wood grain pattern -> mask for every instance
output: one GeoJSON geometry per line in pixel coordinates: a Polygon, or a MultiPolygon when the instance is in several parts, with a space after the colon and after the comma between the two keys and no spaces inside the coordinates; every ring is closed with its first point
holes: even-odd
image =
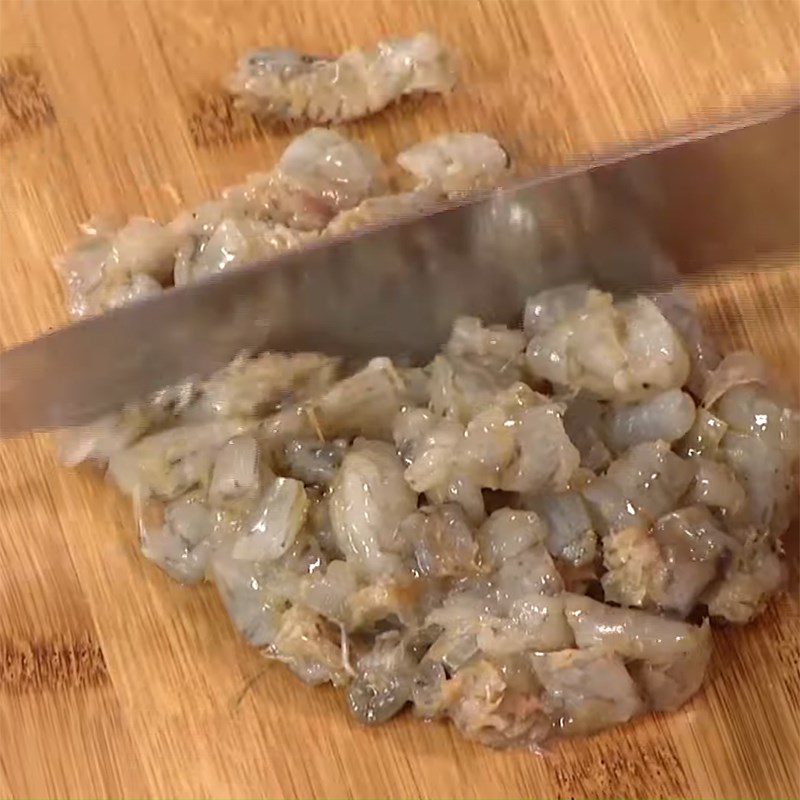
{"type": "MultiPolygon", "coordinates": [[[[278,666],[268,665],[236,637],[211,589],[181,589],[139,556],[128,505],[91,470],[65,471],[56,465],[48,439],[36,437],[0,447],[0,797],[280,796],[285,797],[797,797],[800,793],[800,616],[796,592],[779,600],[749,629],[718,631],[711,679],[706,689],[679,713],[649,717],[611,733],[561,745],[542,758],[526,753],[496,753],[459,740],[448,727],[404,718],[374,731],[352,723],[336,691],[305,688],[278,666]]],[[[165,217],[272,163],[291,136],[287,130],[265,130],[234,111],[218,84],[239,51],[264,42],[322,54],[429,27],[461,51],[463,83],[450,98],[407,102],[347,129],[388,156],[426,135],[452,129],[484,129],[502,140],[519,163],[533,169],[628,139],[652,135],[711,109],[737,107],[800,77],[800,7],[793,2],[686,0],[679,2],[335,2],[331,0],[257,3],[164,1],[0,2],[0,237],[3,289],[0,293],[0,346],[5,347],[64,323],[61,293],[48,262],[74,237],[77,222],[99,211],[165,217]]],[[[796,267],[707,288],[698,297],[706,318],[728,346],[751,345],[768,359],[798,393],[800,283],[796,267]]]]}

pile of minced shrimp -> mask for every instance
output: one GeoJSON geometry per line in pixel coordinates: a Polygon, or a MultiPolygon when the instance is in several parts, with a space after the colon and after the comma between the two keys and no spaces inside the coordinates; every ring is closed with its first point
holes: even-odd
{"type": "MultiPolygon", "coordinates": [[[[720,358],[704,338],[690,308],[679,296],[617,298],[587,286],[570,284],[529,298],[520,330],[461,317],[437,357],[422,367],[408,368],[379,357],[349,375],[335,358],[315,353],[242,355],[205,381],[187,381],[60,437],[64,464],[96,461],[133,501],[143,554],[179,582],[213,582],[236,628],[268,658],[283,662],[305,683],[343,686],[351,713],[365,723],[384,723],[408,705],[423,719],[450,718],[464,736],[495,746],[539,747],[550,736],[592,733],[652,710],[676,709],[701,687],[711,649],[709,621],[749,622],[785,581],[780,542],[795,507],[800,419],[769,387],[759,358],[743,351],[720,358]]],[[[312,128],[291,143],[273,169],[164,225],[137,217],[121,227],[87,224],[84,238],[60,260],[73,317],[82,317],[290,248],[505,180],[509,159],[494,138],[478,133],[452,133],[417,145],[397,156],[409,185],[390,187],[379,159],[360,144],[327,129],[312,128]]],[[[262,93],[250,106],[288,118],[314,107],[313,121],[334,121],[375,110],[406,91],[444,91],[452,86],[453,68],[435,39],[423,34],[423,48],[415,39],[382,44],[374,54],[346,53],[357,98],[315,98],[329,65],[274,51],[241,60],[237,82],[255,69],[262,93]],[[383,95],[363,88],[389,80],[383,95]],[[432,58],[425,70],[413,59],[432,58]]]]}

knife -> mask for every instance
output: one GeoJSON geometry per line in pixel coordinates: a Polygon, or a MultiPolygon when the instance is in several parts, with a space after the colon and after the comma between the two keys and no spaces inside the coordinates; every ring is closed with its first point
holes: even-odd
{"type": "Polygon", "coordinates": [[[797,263],[800,237],[800,103],[795,96],[657,143],[627,149],[550,172],[512,186],[432,209],[429,213],[249,265],[77,323],[0,354],[0,437],[85,423],[163,387],[190,377],[203,377],[228,363],[239,351],[316,351],[359,358],[381,355],[418,361],[430,357],[447,338],[453,319],[466,313],[490,322],[514,322],[530,294],[551,286],[582,280],[616,292],[667,290],[680,283],[712,277],[718,269],[756,269],[767,263],[797,263]]]}

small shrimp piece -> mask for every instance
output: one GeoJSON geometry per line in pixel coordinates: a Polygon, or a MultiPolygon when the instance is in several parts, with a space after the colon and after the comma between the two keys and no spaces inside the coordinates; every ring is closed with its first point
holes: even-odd
{"type": "Polygon", "coordinates": [[[496,140],[484,133],[452,133],[440,136],[426,142],[422,142],[400,153],[397,158],[397,163],[417,180],[417,189],[434,189],[447,196],[471,190],[493,188],[508,174],[509,156],[496,140]]]}
{"type": "MultiPolygon", "coordinates": [[[[637,402],[669,389],[678,389],[686,382],[690,368],[689,356],[679,334],[663,316],[653,302],[643,296],[614,303],[612,295],[589,289],[582,307],[568,314],[559,322],[540,333],[534,333],[526,351],[528,366],[534,376],[574,390],[585,389],[606,400],[637,402]]],[[[529,300],[529,308],[537,308],[537,296],[529,300]]]]}
{"type": "MultiPolygon", "coordinates": [[[[297,234],[321,231],[336,214],[354,208],[367,198],[385,193],[384,167],[378,157],[363,144],[325,128],[312,128],[291,141],[272,171],[249,174],[243,183],[226,189],[219,204],[223,214],[252,218],[262,222],[286,226],[297,234]]],[[[213,204],[208,211],[201,206],[203,219],[216,210],[213,204]]]]}
{"type": "Polygon", "coordinates": [[[214,229],[209,237],[197,239],[192,252],[187,258],[182,252],[176,260],[174,279],[177,286],[185,285],[229,269],[244,266],[256,260],[270,257],[289,250],[298,248],[312,240],[315,234],[292,230],[281,224],[242,217],[225,217],[214,229]]]}
{"type": "Polygon", "coordinates": [[[424,32],[410,38],[381,41],[373,52],[351,50],[336,59],[319,58],[279,49],[266,49],[247,53],[239,60],[236,71],[229,78],[228,87],[236,96],[239,105],[261,117],[283,120],[304,120],[319,124],[349,121],[376,113],[404,95],[419,93],[444,93],[451,90],[456,80],[456,72],[452,56],[434,36],[424,32]]]}
{"type": "Polygon", "coordinates": [[[400,522],[417,508],[417,496],[404,481],[402,463],[391,446],[382,442],[372,442],[362,439],[357,441],[345,457],[331,491],[330,502],[331,520],[339,547],[359,574],[373,577],[398,571],[400,564],[397,549],[402,550],[402,542],[397,542],[395,532],[400,522]]]}
{"type": "Polygon", "coordinates": [[[507,680],[502,668],[487,659],[479,659],[462,668],[445,684],[446,712],[463,736],[494,747],[522,746],[535,747],[537,743],[545,739],[549,731],[549,725],[539,701],[536,683],[532,678],[528,680],[528,686],[515,687],[507,680]]]}
{"type": "Polygon", "coordinates": [[[162,226],[149,218],[133,216],[124,227],[114,229],[109,226],[84,225],[84,234],[66,253],[55,260],[55,267],[64,282],[68,297],[68,311],[73,319],[82,319],[161,292],[162,284],[170,280],[174,255],[183,240],[171,228],[162,226]]]}
{"type": "Polygon", "coordinates": [[[593,733],[628,720],[644,711],[645,707],[630,676],[627,672],[623,660],[615,654],[598,648],[585,649],[567,649],[550,653],[533,653],[530,658],[536,675],[544,687],[541,703],[543,708],[560,734],[567,736],[593,733]]]}
{"type": "Polygon", "coordinates": [[[348,234],[358,230],[392,221],[408,219],[419,216],[435,208],[438,200],[436,193],[421,191],[409,192],[370,197],[355,207],[338,213],[330,222],[323,232],[327,236],[339,236],[348,234]]]}
{"type": "Polygon", "coordinates": [[[383,166],[377,156],[360,142],[348,139],[333,131],[321,128],[313,128],[292,141],[279,160],[273,173],[270,215],[293,228],[308,229],[321,229],[339,212],[354,208],[366,199],[384,192],[383,166]]]}
{"type": "Polygon", "coordinates": [[[346,684],[349,678],[345,669],[341,649],[336,641],[335,626],[321,616],[301,606],[292,606],[282,614],[273,642],[264,652],[267,656],[286,664],[298,678],[311,685],[318,685],[329,681],[336,686],[346,684]]]}

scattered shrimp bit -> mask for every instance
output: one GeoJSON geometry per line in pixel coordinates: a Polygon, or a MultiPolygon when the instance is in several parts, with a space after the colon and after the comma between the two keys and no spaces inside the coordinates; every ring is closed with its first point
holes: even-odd
{"type": "Polygon", "coordinates": [[[452,89],[457,78],[452,54],[430,33],[420,33],[408,39],[393,39],[380,42],[374,51],[351,50],[336,59],[303,55],[280,49],[264,49],[245,54],[239,61],[236,70],[228,81],[228,88],[237,96],[238,104],[261,117],[335,124],[364,117],[379,111],[403,96],[420,93],[446,93],[452,89]]]}

